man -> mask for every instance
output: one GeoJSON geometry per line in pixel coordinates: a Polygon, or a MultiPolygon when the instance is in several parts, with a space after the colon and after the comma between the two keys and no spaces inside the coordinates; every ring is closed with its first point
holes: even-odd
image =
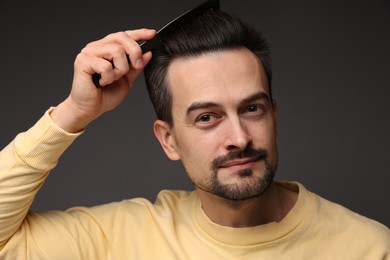
{"type": "Polygon", "coordinates": [[[157,32],[145,29],[115,33],[87,45],[76,58],[73,85],[69,97],[55,108],[51,108],[30,130],[17,136],[0,154],[0,259],[251,259],[390,259],[390,232],[386,227],[307,191],[302,184],[291,182],[274,182],[273,177],[277,168],[277,107],[271,93],[271,73],[269,49],[264,39],[256,32],[232,16],[223,12],[205,12],[164,39],[161,48],[143,55],[137,41],[152,39],[157,32]],[[154,133],[170,160],[181,160],[196,191],[162,191],[154,204],[142,199],[133,199],[89,208],[77,207],[64,212],[37,213],[28,211],[34,196],[51,169],[55,166],[60,156],[93,120],[120,104],[143,68],[150,95],[158,117],[154,124],[154,133]],[[96,73],[101,75],[99,82],[100,88],[96,88],[91,78],[96,73]]]}

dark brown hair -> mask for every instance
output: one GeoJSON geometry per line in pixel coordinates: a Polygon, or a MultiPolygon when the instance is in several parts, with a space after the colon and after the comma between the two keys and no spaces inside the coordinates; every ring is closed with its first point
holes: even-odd
{"type": "Polygon", "coordinates": [[[271,62],[271,58],[269,46],[262,34],[250,26],[245,24],[237,17],[222,11],[208,11],[201,14],[178,29],[162,39],[161,45],[158,49],[154,50],[152,59],[144,69],[145,80],[149,95],[155,110],[158,119],[163,120],[173,127],[172,110],[172,97],[167,82],[167,68],[174,59],[186,57],[195,57],[207,53],[241,48],[245,47],[254,53],[262,63],[268,79],[270,96],[272,101],[271,86],[272,73],[271,62]]]}

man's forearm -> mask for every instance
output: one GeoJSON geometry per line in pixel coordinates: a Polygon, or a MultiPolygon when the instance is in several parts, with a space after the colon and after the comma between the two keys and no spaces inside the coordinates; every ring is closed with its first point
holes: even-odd
{"type": "Polygon", "coordinates": [[[79,134],[69,134],[57,126],[51,119],[47,112],[33,127],[26,132],[20,134],[5,148],[0,153],[0,246],[4,244],[19,228],[25,217],[36,194],[46,177],[49,171],[55,167],[60,156],[79,134]]]}

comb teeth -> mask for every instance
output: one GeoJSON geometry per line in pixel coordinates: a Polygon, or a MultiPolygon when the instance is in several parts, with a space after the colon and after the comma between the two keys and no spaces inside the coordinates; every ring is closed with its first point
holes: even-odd
{"type": "Polygon", "coordinates": [[[164,26],[158,31],[156,36],[152,39],[148,41],[142,42],[140,45],[143,52],[151,51],[157,48],[165,34],[167,34],[172,31],[178,28],[184,23],[190,20],[201,12],[206,11],[216,11],[220,10],[219,0],[209,0],[191,9],[172,20],[164,26]]]}

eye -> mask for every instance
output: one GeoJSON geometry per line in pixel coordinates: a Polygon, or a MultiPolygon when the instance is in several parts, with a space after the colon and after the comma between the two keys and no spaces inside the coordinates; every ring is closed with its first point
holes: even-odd
{"type": "Polygon", "coordinates": [[[198,119],[198,121],[203,122],[208,122],[212,120],[213,116],[209,114],[204,114],[206,115],[201,115],[198,119]]]}
{"type": "Polygon", "coordinates": [[[206,127],[210,127],[214,125],[218,122],[219,117],[218,114],[209,113],[205,113],[198,116],[195,121],[195,124],[202,128],[206,127]]]}
{"type": "Polygon", "coordinates": [[[248,116],[261,116],[265,114],[266,110],[264,106],[260,104],[258,105],[250,105],[245,108],[243,112],[243,114],[247,115],[248,116]]]}
{"type": "Polygon", "coordinates": [[[252,105],[247,108],[248,112],[255,112],[259,110],[260,109],[259,106],[252,105]]]}
{"type": "Polygon", "coordinates": [[[198,117],[197,117],[196,121],[199,122],[203,123],[207,123],[215,121],[218,117],[216,115],[212,114],[203,114],[198,117]]]}

